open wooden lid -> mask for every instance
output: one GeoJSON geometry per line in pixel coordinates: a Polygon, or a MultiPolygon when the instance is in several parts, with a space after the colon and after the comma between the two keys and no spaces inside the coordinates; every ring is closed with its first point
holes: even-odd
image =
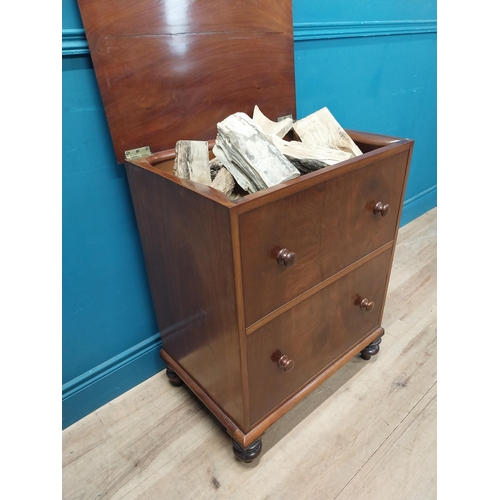
{"type": "Polygon", "coordinates": [[[254,105],[258,105],[262,112],[272,119],[291,114],[295,117],[295,92],[292,13],[291,0],[78,0],[84,26],[118,161],[123,164],[126,150],[149,146],[153,152],[174,148],[178,140],[207,140],[215,138],[217,123],[232,113],[242,111],[252,116],[254,105]]]}

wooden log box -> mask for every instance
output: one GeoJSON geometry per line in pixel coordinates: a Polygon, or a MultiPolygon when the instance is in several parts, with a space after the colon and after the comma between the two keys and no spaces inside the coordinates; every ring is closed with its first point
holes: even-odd
{"type": "Polygon", "coordinates": [[[277,185],[233,200],[215,188],[174,175],[175,147],[178,140],[207,141],[209,150],[213,149],[218,123],[237,111],[251,116],[256,104],[272,122],[295,113],[293,34],[291,0],[251,0],[239,3],[236,10],[231,0],[195,0],[188,2],[156,2],[152,0],[78,0],[118,162],[125,164],[162,342],[161,356],[167,366],[167,376],[182,390],[190,389],[223,425],[231,437],[236,458],[246,463],[256,459],[265,447],[264,431],[352,358],[362,353],[365,360],[378,353],[382,318],[413,145],[413,141],[367,133],[346,131],[360,154],[277,185]]]}

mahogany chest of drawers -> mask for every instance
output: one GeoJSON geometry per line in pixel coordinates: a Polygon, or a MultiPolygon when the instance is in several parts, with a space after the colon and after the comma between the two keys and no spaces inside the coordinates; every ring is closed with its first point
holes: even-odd
{"type": "Polygon", "coordinates": [[[167,366],[167,375],[174,384],[185,383],[211,411],[233,438],[234,454],[242,461],[252,461],[261,451],[261,437],[266,429],[356,354],[368,359],[377,352],[383,330],[381,323],[413,144],[412,140],[348,131],[365,154],[234,201],[212,188],[173,176],[174,143],[179,139],[208,140],[215,138],[216,123],[237,110],[250,114],[255,103],[272,119],[295,113],[291,0],[252,0],[235,5],[228,0],[199,1],[112,0],[78,0],[118,160],[125,164],[162,342],[161,355],[167,366]]]}

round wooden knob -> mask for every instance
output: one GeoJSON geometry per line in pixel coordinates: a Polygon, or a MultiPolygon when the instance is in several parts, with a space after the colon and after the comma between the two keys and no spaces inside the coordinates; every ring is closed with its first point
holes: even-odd
{"type": "Polygon", "coordinates": [[[374,214],[379,214],[383,217],[387,216],[390,212],[390,205],[388,204],[384,204],[381,202],[377,202],[374,207],[374,211],[373,209],[374,214]]]}
{"type": "Polygon", "coordinates": [[[278,263],[285,266],[285,267],[289,267],[295,264],[296,260],[296,253],[292,252],[287,249],[281,249],[278,253],[276,258],[278,263]]]}
{"type": "Polygon", "coordinates": [[[286,355],[282,355],[279,359],[277,363],[279,368],[281,368],[286,372],[288,372],[292,370],[294,366],[294,361],[290,359],[286,355]]]}
{"type": "Polygon", "coordinates": [[[360,302],[360,308],[365,308],[367,312],[369,312],[374,309],[375,304],[373,301],[369,301],[369,299],[365,298],[360,302]]]}

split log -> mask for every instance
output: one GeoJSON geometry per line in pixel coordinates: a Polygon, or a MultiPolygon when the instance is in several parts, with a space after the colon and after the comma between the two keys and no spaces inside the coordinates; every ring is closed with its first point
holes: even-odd
{"type": "Polygon", "coordinates": [[[333,116],[328,109],[325,107],[294,123],[293,130],[303,143],[345,151],[352,154],[352,156],[360,156],[362,152],[333,116]]]}
{"type": "Polygon", "coordinates": [[[235,181],[233,177],[228,170],[223,166],[218,172],[214,180],[212,181],[211,186],[212,187],[219,190],[227,196],[229,196],[233,193],[235,185],[235,181]]]}
{"type": "Polygon", "coordinates": [[[286,141],[273,136],[272,141],[277,147],[294,166],[303,174],[305,174],[346,160],[352,157],[352,154],[341,150],[309,145],[298,141],[286,141]]]}
{"type": "Polygon", "coordinates": [[[272,142],[269,136],[265,134],[260,126],[244,113],[239,112],[229,116],[217,125],[218,132],[213,150],[214,155],[219,159],[233,176],[242,189],[251,193],[276,185],[299,176],[300,172],[285,157],[272,142]]]}
{"type": "Polygon", "coordinates": [[[291,129],[293,125],[293,118],[286,118],[277,122],[272,121],[263,114],[256,104],[255,104],[253,115],[253,120],[260,125],[265,133],[271,136],[277,136],[282,139],[291,129]]]}
{"type": "Polygon", "coordinates": [[[174,161],[174,174],[179,177],[207,185],[211,184],[208,150],[208,143],[205,141],[195,141],[181,140],[176,143],[176,157],[174,161]]]}

